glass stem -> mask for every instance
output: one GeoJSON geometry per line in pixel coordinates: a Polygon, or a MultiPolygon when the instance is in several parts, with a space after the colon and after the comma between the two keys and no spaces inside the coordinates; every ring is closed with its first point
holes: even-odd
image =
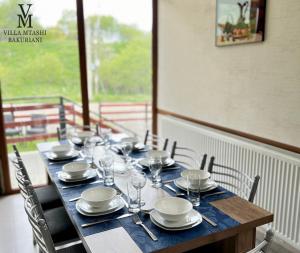
{"type": "Polygon", "coordinates": [[[138,192],[138,198],[139,208],[141,208],[141,190],[139,187],[138,192]]]}

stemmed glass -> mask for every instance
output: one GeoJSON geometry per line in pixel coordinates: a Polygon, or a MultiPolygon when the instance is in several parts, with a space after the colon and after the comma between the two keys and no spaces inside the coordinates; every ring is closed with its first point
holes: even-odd
{"type": "Polygon", "coordinates": [[[161,180],[160,173],[162,169],[162,161],[160,157],[156,157],[154,158],[150,158],[149,161],[149,167],[152,177],[152,186],[155,188],[160,188],[162,185],[161,180]]]}
{"type": "Polygon", "coordinates": [[[131,159],[129,156],[129,155],[131,152],[133,148],[133,146],[132,142],[124,142],[122,143],[121,144],[121,148],[122,152],[125,157],[126,165],[127,168],[129,168],[131,159]]]}
{"type": "Polygon", "coordinates": [[[137,190],[137,192],[138,200],[137,198],[138,204],[139,211],[142,205],[141,194],[141,190],[146,184],[146,174],[143,172],[134,172],[131,178],[131,183],[133,187],[137,190]]]}
{"type": "Polygon", "coordinates": [[[101,129],[100,127],[100,137],[103,139],[106,150],[108,150],[110,147],[110,142],[112,131],[113,130],[109,128],[101,129]]]}

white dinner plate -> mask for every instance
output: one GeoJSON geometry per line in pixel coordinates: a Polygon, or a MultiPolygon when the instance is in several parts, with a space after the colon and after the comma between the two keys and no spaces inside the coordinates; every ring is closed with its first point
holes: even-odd
{"type": "Polygon", "coordinates": [[[160,216],[156,210],[152,210],[150,214],[150,218],[153,223],[159,227],[166,230],[175,231],[184,230],[189,229],[198,225],[202,222],[202,217],[200,213],[195,210],[191,210],[191,212],[187,215],[186,219],[172,222],[168,221],[167,221],[160,216]]]}
{"type": "Polygon", "coordinates": [[[68,173],[61,171],[58,172],[58,177],[61,181],[66,182],[77,182],[87,180],[93,178],[97,176],[97,174],[96,170],[92,169],[88,170],[81,176],[79,177],[71,177],[68,173]]]}
{"type": "MultiPolygon", "coordinates": [[[[187,189],[188,183],[186,179],[182,177],[178,178],[174,181],[174,183],[178,188],[179,188],[185,191],[187,191],[187,189]]],[[[218,184],[214,181],[210,179],[209,179],[206,187],[200,190],[200,192],[205,192],[210,191],[218,187],[218,184]]]]}
{"type": "MultiPolygon", "coordinates": [[[[175,164],[175,160],[174,160],[171,158],[167,158],[165,163],[163,164],[163,168],[169,167],[175,164]]],[[[141,165],[145,167],[149,167],[150,160],[149,158],[145,158],[139,161],[140,166],[141,165]]]]}
{"type": "Polygon", "coordinates": [[[52,152],[46,153],[46,156],[49,160],[56,161],[66,160],[78,157],[79,156],[79,152],[77,150],[74,150],[70,151],[67,155],[63,156],[58,156],[52,152]]]}
{"type": "Polygon", "coordinates": [[[105,207],[93,207],[88,204],[84,201],[80,199],[76,202],[76,210],[81,214],[87,216],[99,216],[109,214],[117,211],[123,208],[124,207],[124,203],[122,199],[120,197],[116,197],[115,199],[111,201],[109,205],[105,207]]]}

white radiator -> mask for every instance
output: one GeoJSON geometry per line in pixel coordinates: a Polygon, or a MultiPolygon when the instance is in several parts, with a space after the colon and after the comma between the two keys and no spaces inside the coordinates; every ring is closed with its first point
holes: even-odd
{"type": "Polygon", "coordinates": [[[202,153],[207,153],[209,157],[213,155],[216,157],[216,163],[226,165],[240,170],[246,173],[253,178],[260,174],[261,178],[254,203],[261,207],[274,213],[274,221],[272,226],[278,236],[291,245],[300,249],[300,156],[289,152],[282,151],[272,147],[247,140],[228,134],[219,131],[213,130],[167,116],[159,116],[159,134],[164,137],[169,137],[170,139],[178,141],[178,145],[191,147],[202,153]]]}

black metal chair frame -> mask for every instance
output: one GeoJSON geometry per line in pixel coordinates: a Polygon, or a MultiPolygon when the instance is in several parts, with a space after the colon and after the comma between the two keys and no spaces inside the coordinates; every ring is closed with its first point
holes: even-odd
{"type": "Polygon", "coordinates": [[[239,182],[240,186],[236,185],[238,184],[233,184],[226,181],[214,180],[220,184],[224,184],[232,187],[241,193],[242,197],[247,198],[249,202],[253,202],[257,191],[258,185],[260,178],[261,177],[257,175],[254,179],[251,178],[246,174],[234,168],[227,166],[215,163],[215,158],[216,157],[212,156],[209,163],[208,168],[208,172],[215,175],[224,176],[228,178],[230,178],[234,180],[234,182],[239,182]],[[218,171],[215,170],[214,167],[221,168],[224,170],[222,172],[218,171]]]}
{"type": "Polygon", "coordinates": [[[153,149],[159,150],[162,146],[162,150],[166,151],[168,146],[169,139],[167,138],[163,138],[158,136],[158,135],[151,133],[148,129],[145,134],[144,141],[144,145],[147,145],[153,149]]]}
{"type": "Polygon", "coordinates": [[[197,169],[204,170],[206,163],[207,158],[207,154],[202,155],[191,148],[178,146],[176,141],[174,141],[171,151],[171,158],[175,160],[176,162],[184,165],[190,167],[188,168],[193,168],[197,169]]]}

